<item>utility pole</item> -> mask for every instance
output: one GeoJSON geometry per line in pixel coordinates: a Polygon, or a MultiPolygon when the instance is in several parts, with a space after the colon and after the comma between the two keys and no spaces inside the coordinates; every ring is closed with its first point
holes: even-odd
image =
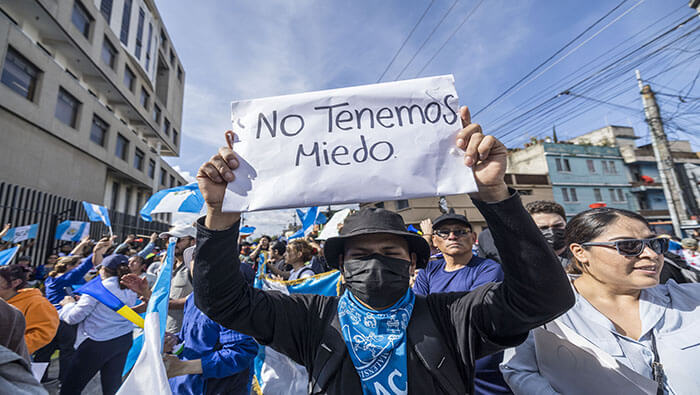
{"type": "Polygon", "coordinates": [[[637,80],[643,102],[645,115],[650,130],[652,146],[663,187],[665,197],[673,226],[674,232],[678,238],[682,236],[680,224],[681,220],[687,219],[683,204],[678,180],[675,173],[674,164],[668,140],[664,131],[659,108],[656,102],[654,94],[649,85],[643,85],[639,70],[635,70],[637,80]]]}

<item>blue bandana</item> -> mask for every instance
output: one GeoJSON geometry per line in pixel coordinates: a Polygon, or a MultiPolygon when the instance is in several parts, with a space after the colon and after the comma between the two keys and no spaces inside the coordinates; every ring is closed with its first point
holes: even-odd
{"type": "Polygon", "coordinates": [[[364,394],[407,394],[407,372],[406,331],[414,306],[415,296],[410,287],[405,295],[393,306],[385,310],[377,311],[366,308],[348,291],[343,294],[338,305],[338,317],[341,325],[342,333],[352,361],[360,377],[364,394]]]}

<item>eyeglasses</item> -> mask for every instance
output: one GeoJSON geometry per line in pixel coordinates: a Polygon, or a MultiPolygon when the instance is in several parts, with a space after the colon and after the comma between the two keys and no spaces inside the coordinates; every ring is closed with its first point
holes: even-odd
{"type": "Polygon", "coordinates": [[[653,250],[657,254],[662,254],[668,250],[669,246],[669,240],[664,238],[653,238],[649,239],[632,239],[620,240],[612,242],[592,242],[580,244],[585,247],[590,246],[614,246],[619,254],[625,256],[639,256],[647,246],[653,250]]]}
{"type": "Polygon", "coordinates": [[[458,238],[469,234],[471,230],[435,230],[434,234],[443,239],[444,239],[448,238],[450,234],[454,234],[458,238]]]}

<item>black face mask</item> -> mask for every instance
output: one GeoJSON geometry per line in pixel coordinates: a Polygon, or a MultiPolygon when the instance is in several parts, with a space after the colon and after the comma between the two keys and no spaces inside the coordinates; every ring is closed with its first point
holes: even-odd
{"type": "Polygon", "coordinates": [[[555,252],[565,247],[565,243],[564,236],[565,230],[560,228],[549,228],[541,230],[541,231],[545,239],[550,246],[555,252]]]}
{"type": "Polygon", "coordinates": [[[343,265],[345,285],[355,297],[371,307],[382,308],[393,305],[405,294],[409,286],[409,269],[411,262],[407,260],[392,258],[379,254],[373,254],[361,258],[346,260],[343,265]]]}

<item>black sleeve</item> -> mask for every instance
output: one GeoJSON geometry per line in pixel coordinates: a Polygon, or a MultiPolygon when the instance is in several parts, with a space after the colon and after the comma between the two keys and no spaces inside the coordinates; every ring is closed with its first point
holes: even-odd
{"type": "Polygon", "coordinates": [[[465,362],[514,346],[524,341],[529,330],[550,321],[568,310],[575,302],[574,295],[561,264],[524,208],[516,192],[503,202],[489,203],[473,200],[486,220],[501,258],[504,275],[503,282],[486,284],[468,293],[436,294],[429,296],[428,300],[434,318],[440,325],[448,340],[460,353],[465,362]]]}
{"type": "Polygon", "coordinates": [[[223,326],[253,337],[262,345],[268,345],[285,354],[298,363],[306,366],[310,363],[323,333],[324,317],[331,313],[327,307],[328,298],[316,295],[286,295],[280,292],[258,290],[248,285],[240,271],[240,262],[237,254],[238,222],[230,229],[219,231],[209,230],[203,224],[203,217],[197,222],[197,234],[196,259],[194,269],[194,294],[196,306],[210,318],[223,326]]]}

